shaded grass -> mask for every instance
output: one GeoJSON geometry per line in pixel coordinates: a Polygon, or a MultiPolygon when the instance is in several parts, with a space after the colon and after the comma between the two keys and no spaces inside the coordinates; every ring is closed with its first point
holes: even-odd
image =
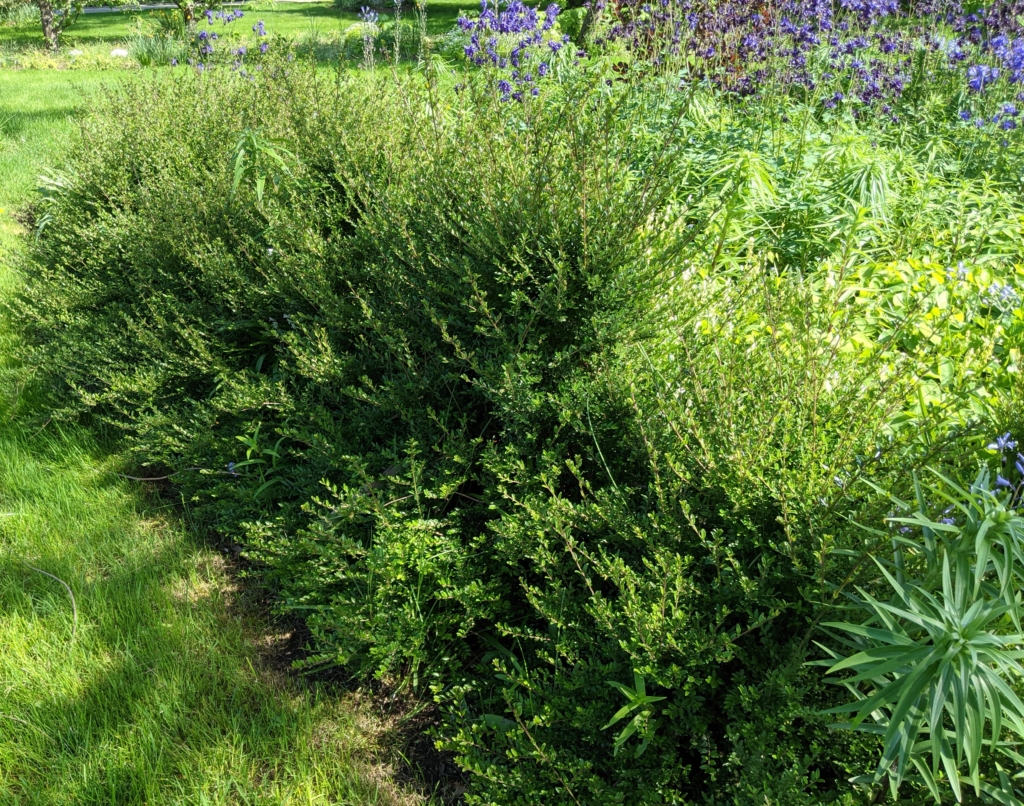
{"type": "Polygon", "coordinates": [[[235,605],[237,598],[219,555],[191,540],[166,509],[144,501],[113,475],[113,467],[82,433],[29,435],[8,424],[0,438],[0,596],[0,687],[4,692],[0,723],[0,804],[111,803],[320,803],[387,804],[409,801],[392,788],[372,759],[371,736],[351,703],[265,670],[252,625],[235,605]],[[63,581],[74,591],[75,607],[67,590],[53,578],[63,581]]]}
{"type": "MultiPolygon", "coordinates": [[[[392,804],[421,802],[395,785],[388,768],[377,761],[382,729],[353,698],[340,699],[268,667],[264,655],[274,641],[267,624],[251,614],[219,554],[194,538],[164,502],[140,494],[139,486],[117,476],[118,462],[87,432],[44,424],[23,391],[29,373],[11,359],[17,331],[10,323],[0,326],[0,754],[0,805],[59,804],[392,804]]],[[[23,201],[40,166],[56,157],[88,92],[100,79],[95,75],[48,72],[0,73],[0,205],[9,208],[23,201]]],[[[0,295],[9,298],[19,282],[0,254],[0,295]]],[[[5,212],[0,247],[15,247],[14,223],[5,212]]]]}
{"type": "Polygon", "coordinates": [[[219,555],[196,544],[164,509],[142,500],[113,475],[113,466],[81,433],[29,436],[10,426],[0,438],[0,606],[0,687],[5,692],[0,714],[0,802],[13,804],[100,803],[317,803],[388,804],[403,800],[374,766],[367,733],[351,704],[265,670],[255,639],[255,626],[234,606],[236,595],[219,555]],[[69,594],[59,582],[34,570],[30,565],[63,580],[74,593],[77,623],[69,594]]]}

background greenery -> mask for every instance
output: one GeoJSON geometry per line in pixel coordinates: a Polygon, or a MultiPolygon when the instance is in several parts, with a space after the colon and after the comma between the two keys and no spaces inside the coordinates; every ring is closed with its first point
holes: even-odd
{"type": "MultiPolygon", "coordinates": [[[[167,11],[135,11],[127,10],[83,14],[62,37],[62,52],[55,55],[40,52],[44,45],[37,15],[25,14],[10,17],[6,25],[0,19],[0,64],[40,69],[56,66],[83,69],[109,69],[125,66],[125,60],[109,58],[110,50],[125,46],[141,34],[151,36],[165,28],[171,14],[167,11]],[[70,56],[72,50],[82,51],[78,56],[70,56]]],[[[231,40],[252,45],[251,26],[259,19],[264,20],[267,30],[275,35],[321,47],[321,57],[336,58],[343,45],[346,31],[358,22],[358,7],[343,9],[330,2],[250,4],[238,6],[248,15],[222,32],[231,40]]],[[[432,0],[427,20],[427,30],[430,35],[439,36],[451,29],[460,10],[473,5],[457,0],[432,0]]],[[[414,18],[415,8],[410,5],[402,12],[410,21],[414,18]]],[[[380,11],[385,22],[393,13],[390,7],[380,11]]]]}

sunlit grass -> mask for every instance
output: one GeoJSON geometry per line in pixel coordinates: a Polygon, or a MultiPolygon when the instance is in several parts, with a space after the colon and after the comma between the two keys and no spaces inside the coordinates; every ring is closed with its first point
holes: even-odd
{"type": "MultiPolygon", "coordinates": [[[[223,29],[241,37],[252,28],[248,18],[264,20],[268,33],[299,40],[313,32],[320,36],[339,34],[358,21],[357,12],[337,10],[330,2],[261,4],[255,7],[241,6],[247,16],[223,29]]],[[[156,29],[161,12],[125,10],[105,13],[84,14],[67,30],[62,43],[65,49],[103,45],[111,47],[121,42],[140,24],[145,29],[156,29]]],[[[480,4],[471,0],[434,0],[428,3],[428,31],[433,35],[440,34],[452,27],[460,9],[476,9],[480,4]]],[[[44,43],[38,22],[32,21],[16,26],[0,26],[0,46],[15,47],[42,47],[44,43]]],[[[403,12],[407,17],[415,13],[413,5],[407,1],[403,12]]],[[[381,12],[384,17],[390,12],[390,3],[384,3],[381,12]]]]}
{"type": "MultiPolygon", "coordinates": [[[[0,263],[4,262],[4,249],[12,246],[12,235],[16,227],[11,213],[26,202],[36,182],[38,172],[45,163],[57,159],[63,143],[71,130],[74,114],[104,79],[105,74],[97,72],[15,71],[0,70],[0,208],[5,211],[0,214],[0,263]]],[[[107,81],[113,76],[106,74],[107,81]]]]}

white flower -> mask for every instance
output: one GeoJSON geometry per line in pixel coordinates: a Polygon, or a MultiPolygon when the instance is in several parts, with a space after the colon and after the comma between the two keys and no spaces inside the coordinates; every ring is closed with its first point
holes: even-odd
{"type": "Polygon", "coordinates": [[[129,54],[127,50],[123,48],[114,48],[110,53],[111,57],[119,58],[123,58],[128,57],[129,54]]]}
{"type": "Polygon", "coordinates": [[[68,52],[71,57],[75,57],[83,55],[83,51],[78,49],[73,49],[68,52]]]}

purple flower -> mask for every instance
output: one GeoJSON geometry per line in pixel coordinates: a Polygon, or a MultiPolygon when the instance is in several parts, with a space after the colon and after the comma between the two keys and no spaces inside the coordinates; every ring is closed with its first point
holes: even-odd
{"type": "Polygon", "coordinates": [[[1014,450],[1017,446],[1017,442],[1011,438],[1011,434],[1008,432],[998,437],[993,442],[988,444],[987,449],[1002,452],[1009,450],[1014,450]]]}
{"type": "Polygon", "coordinates": [[[969,88],[975,92],[980,92],[989,84],[998,79],[1000,73],[999,68],[991,67],[987,65],[975,65],[968,68],[967,75],[969,88]]]}
{"type": "Polygon", "coordinates": [[[872,23],[877,20],[895,13],[898,9],[898,0],[840,0],[840,6],[845,9],[857,13],[862,23],[872,23]]]}

